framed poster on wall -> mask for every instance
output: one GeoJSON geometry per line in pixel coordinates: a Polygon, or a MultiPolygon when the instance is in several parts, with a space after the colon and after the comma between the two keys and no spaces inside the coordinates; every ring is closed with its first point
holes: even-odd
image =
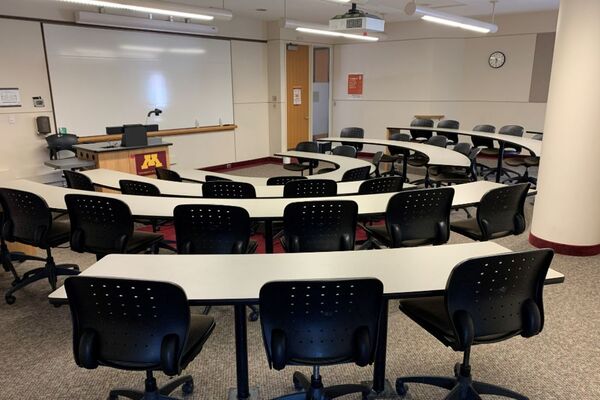
{"type": "Polygon", "coordinates": [[[347,94],[351,95],[360,96],[363,94],[363,73],[354,73],[352,74],[348,74],[347,94]]]}

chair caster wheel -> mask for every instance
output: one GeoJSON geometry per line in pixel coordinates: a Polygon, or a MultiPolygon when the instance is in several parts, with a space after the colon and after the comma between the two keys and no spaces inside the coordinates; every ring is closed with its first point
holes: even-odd
{"type": "Polygon", "coordinates": [[[259,313],[254,311],[250,313],[248,317],[248,320],[253,322],[257,321],[259,317],[259,313]]]}
{"type": "Polygon", "coordinates": [[[194,389],[194,384],[193,380],[192,380],[185,382],[182,386],[182,391],[184,395],[188,395],[193,393],[194,389]]]}
{"type": "Polygon", "coordinates": [[[16,302],[16,298],[14,296],[10,295],[6,295],[5,298],[6,303],[10,305],[14,304],[16,302]]]}
{"type": "Polygon", "coordinates": [[[293,384],[294,388],[296,391],[300,391],[304,389],[302,385],[300,383],[296,378],[294,375],[293,380],[293,384]]]}
{"type": "Polygon", "coordinates": [[[399,396],[402,397],[406,396],[406,395],[408,392],[408,387],[401,379],[397,379],[396,382],[396,391],[399,396]]]}
{"type": "Polygon", "coordinates": [[[118,396],[117,395],[113,395],[111,393],[108,397],[108,400],[118,400],[118,396]]]}

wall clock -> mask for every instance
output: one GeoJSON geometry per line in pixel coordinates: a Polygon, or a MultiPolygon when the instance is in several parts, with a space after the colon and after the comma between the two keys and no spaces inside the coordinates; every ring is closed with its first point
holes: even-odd
{"type": "Polygon", "coordinates": [[[488,62],[490,66],[491,67],[496,69],[501,67],[505,64],[506,58],[505,54],[503,52],[499,51],[494,51],[496,52],[491,53],[489,57],[488,62]]]}

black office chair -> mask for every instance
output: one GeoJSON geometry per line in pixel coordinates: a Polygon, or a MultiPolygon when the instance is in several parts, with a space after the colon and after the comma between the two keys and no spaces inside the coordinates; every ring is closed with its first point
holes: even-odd
{"type": "Polygon", "coordinates": [[[212,175],[206,175],[205,178],[205,182],[223,181],[227,181],[231,182],[234,180],[218,176],[212,175]]]}
{"type": "Polygon", "coordinates": [[[87,195],[66,194],[65,199],[71,223],[71,237],[70,241],[72,250],[80,253],[87,252],[95,254],[98,260],[108,254],[133,254],[143,252],[152,249],[157,253],[159,244],[163,239],[163,235],[157,233],[134,231],[134,224],[130,209],[123,201],[115,198],[87,195]]]}
{"type": "MultiPolygon", "coordinates": [[[[120,189],[122,194],[129,195],[141,196],[160,197],[161,195],[159,188],[151,183],[132,180],[119,180],[120,189]]],[[[153,232],[158,232],[162,226],[170,222],[168,220],[155,218],[135,218],[135,221],[142,224],[151,226],[153,232]]],[[[175,252],[178,250],[169,245],[172,241],[163,240],[157,245],[160,247],[175,252]]]]}
{"type": "MultiPolygon", "coordinates": [[[[297,158],[297,162],[293,163],[283,164],[284,169],[297,172],[301,172],[302,176],[304,175],[304,171],[308,170],[310,175],[312,175],[314,169],[318,167],[318,160],[311,160],[303,158],[297,158]]],[[[295,151],[299,151],[317,153],[319,152],[319,147],[316,142],[308,141],[297,143],[295,151]]]]}
{"type": "MultiPolygon", "coordinates": [[[[445,120],[440,120],[437,124],[438,128],[450,129],[454,129],[458,130],[460,126],[459,121],[453,120],[449,120],[443,119],[445,120]]],[[[436,132],[437,135],[441,135],[446,137],[448,141],[447,145],[456,145],[459,141],[458,134],[451,132],[436,132]]]]}
{"type": "MultiPolygon", "coordinates": [[[[425,177],[411,182],[416,185],[422,184],[426,187],[431,186],[431,182],[429,179],[429,166],[428,168],[429,158],[424,154],[418,152],[408,157],[407,163],[413,167],[425,167],[425,177]]],[[[443,147],[445,148],[447,143],[447,138],[441,135],[438,135],[430,137],[425,143],[432,146],[443,147]]]]}
{"type": "Polygon", "coordinates": [[[534,186],[537,186],[537,177],[530,175],[529,168],[535,167],[539,167],[540,157],[534,156],[527,156],[529,157],[519,158],[521,157],[510,158],[505,161],[506,164],[513,167],[525,167],[525,170],[523,174],[515,177],[505,179],[502,183],[530,183],[534,186]]]}
{"type": "MultiPolygon", "coordinates": [[[[177,205],[174,210],[174,219],[178,254],[243,254],[254,253],[257,248],[257,242],[250,240],[251,230],[251,224],[249,214],[244,208],[220,205],[177,205]]],[[[249,318],[254,322],[258,317],[258,310],[251,305],[252,312],[249,318]]],[[[205,315],[209,312],[211,306],[206,306],[204,310],[205,315]]]]}
{"type": "Polygon", "coordinates": [[[76,150],[72,147],[77,144],[78,140],[77,136],[73,134],[53,134],[45,137],[47,143],[47,147],[49,151],[49,155],[51,160],[57,160],[59,151],[69,151],[75,154],[76,150]]]}
{"type": "MultiPolygon", "coordinates": [[[[485,149],[494,149],[494,140],[492,139],[475,136],[471,136],[471,140],[474,147],[478,147],[482,149],[480,153],[486,156],[485,149]]],[[[481,124],[473,127],[473,131],[488,133],[495,133],[496,129],[495,126],[487,124],[481,124]]],[[[484,171],[487,171],[491,168],[486,165],[481,163],[477,163],[476,165],[479,169],[479,174],[482,175],[484,171]]],[[[497,149],[491,154],[486,155],[497,155],[497,149]]]]}
{"type": "Polygon", "coordinates": [[[155,170],[158,179],[163,180],[178,182],[182,182],[183,180],[180,175],[176,172],[172,170],[165,168],[160,167],[156,167],[155,170]]]}
{"type": "Polygon", "coordinates": [[[83,190],[88,191],[95,191],[95,187],[91,179],[87,176],[79,172],[68,170],[63,170],[63,172],[68,188],[83,190]]]}
{"type": "Polygon", "coordinates": [[[477,181],[476,159],[481,150],[481,148],[472,147],[469,143],[459,143],[454,146],[454,150],[466,155],[470,161],[469,167],[450,167],[446,166],[442,167],[433,167],[429,169],[429,180],[434,186],[439,187],[445,184],[447,185],[463,183],[477,181]]]}
{"type": "Polygon", "coordinates": [[[369,179],[371,167],[369,166],[360,167],[351,169],[344,172],[341,179],[342,182],[363,181],[369,179]]]}
{"type": "MultiPolygon", "coordinates": [[[[340,137],[355,138],[360,138],[360,139],[364,138],[364,129],[359,127],[344,127],[340,133],[340,137]]],[[[354,147],[358,153],[363,150],[363,143],[342,142],[342,145],[346,145],[354,147]]]]}
{"type": "MultiPolygon", "coordinates": [[[[343,145],[335,147],[332,151],[332,155],[341,156],[352,158],[356,158],[357,154],[357,151],[355,147],[348,145],[343,145]]],[[[331,172],[336,170],[338,168],[332,167],[325,167],[327,168],[322,168],[317,171],[318,174],[326,173],[331,172]]]]}
{"type": "Polygon", "coordinates": [[[199,353],[215,327],[214,319],[208,316],[191,314],[185,293],[181,287],[167,282],[109,278],[75,277],[65,280],[65,288],[70,307],[73,326],[73,351],[76,364],[81,368],[94,369],[101,366],[130,371],[146,371],[145,391],[130,389],[115,389],[110,391],[108,400],[115,400],[120,396],[137,400],[167,400],[175,398],[168,396],[181,385],[184,394],[192,394],[194,387],[193,379],[189,374],[172,380],[159,389],[153,375],[154,371],[161,371],[169,376],[179,375],[199,353]]]}
{"type": "Polygon", "coordinates": [[[394,176],[390,176],[388,177],[384,177],[368,179],[360,184],[358,194],[372,194],[393,192],[397,192],[402,191],[404,180],[402,177],[394,176]]]}
{"type": "Polygon", "coordinates": [[[528,400],[525,396],[499,386],[472,380],[470,361],[471,347],[475,345],[500,342],[518,335],[527,338],[537,335],[542,331],[544,324],[543,291],[544,281],[553,256],[552,250],[544,249],[475,258],[462,262],[454,268],[448,279],[444,296],[401,300],[400,310],[445,345],[464,354],[462,363],[454,366],[455,377],[414,376],[398,378],[396,382],[397,393],[401,396],[406,396],[408,389],[406,383],[423,383],[451,390],[445,399],[481,399],[480,395],[491,395],[507,397],[520,400],[528,400]]]}
{"type": "MultiPolygon", "coordinates": [[[[387,146],[389,154],[384,154],[382,157],[381,162],[386,163],[391,163],[390,170],[383,175],[395,175],[396,171],[395,164],[398,162],[404,162],[405,158],[409,157],[411,151],[399,147],[391,146],[387,146]]],[[[410,142],[411,136],[408,134],[395,132],[390,135],[389,140],[402,141],[410,142]]],[[[406,172],[403,167],[402,176],[406,176],[406,172]]]]}
{"type": "Polygon", "coordinates": [[[353,250],[354,246],[358,207],[354,201],[309,201],[288,204],[284,210],[284,228],[281,242],[284,249],[289,253],[301,252],[334,251],[353,250]]]}
{"type": "Polygon", "coordinates": [[[203,197],[208,198],[256,198],[256,192],[254,187],[251,183],[218,180],[204,183],[202,186],[203,197]]]}
{"type": "Polygon", "coordinates": [[[27,259],[46,262],[44,267],[28,270],[20,279],[11,263],[3,265],[9,269],[15,279],[12,286],[5,292],[5,300],[7,304],[14,304],[16,299],[13,293],[41,279],[47,279],[52,289],[55,290],[57,285],[57,276],[64,275],[75,275],[79,273],[79,266],[72,264],[64,264],[56,265],[52,255],[51,249],[69,241],[69,235],[70,227],[68,222],[54,220],[46,201],[35,194],[24,191],[4,188],[0,188],[0,201],[3,211],[2,238],[7,241],[21,243],[46,250],[46,258],[28,256],[27,259]]]}
{"type": "Polygon", "coordinates": [[[493,189],[484,194],[477,208],[477,216],[474,218],[452,222],[450,229],[455,232],[468,237],[474,240],[485,241],[511,235],[517,235],[523,233],[526,227],[526,221],[524,213],[524,204],[530,185],[529,183],[522,183],[493,189]]]}
{"type": "MultiPolygon", "coordinates": [[[[432,136],[433,132],[429,130],[410,129],[410,134],[413,141],[425,141],[429,140],[432,136]]],[[[410,126],[415,128],[422,127],[432,128],[434,125],[434,121],[430,119],[424,119],[416,118],[411,122],[410,126]]]]}
{"type": "Polygon", "coordinates": [[[267,179],[267,186],[282,186],[291,181],[296,180],[302,180],[307,179],[307,177],[301,176],[277,176],[275,177],[271,177],[267,179]]]}
{"type": "MultiPolygon", "coordinates": [[[[501,134],[522,137],[524,133],[524,127],[517,125],[506,125],[501,127],[498,133],[501,134]]],[[[515,154],[521,153],[522,147],[514,144],[506,143],[504,150],[504,156],[511,153],[517,153],[515,154]]],[[[509,178],[510,178],[512,173],[515,177],[521,175],[516,171],[507,168],[501,167],[501,174],[509,178]]],[[[492,150],[482,149],[482,154],[493,155],[495,152],[496,157],[499,157],[499,149],[492,150]]],[[[486,179],[490,176],[495,176],[497,172],[498,168],[490,168],[490,170],[484,175],[484,179],[486,179]]]]}
{"type": "Polygon", "coordinates": [[[337,184],[334,180],[324,179],[309,179],[305,180],[297,180],[291,181],[285,184],[283,193],[283,197],[290,198],[315,197],[319,197],[336,196],[337,192],[337,184]]]}
{"type": "Polygon", "coordinates": [[[379,152],[374,153],[371,163],[373,164],[375,168],[373,172],[370,173],[370,177],[381,177],[381,173],[379,167],[384,154],[382,151],[377,151],[379,152]]]}
{"type": "Polygon", "coordinates": [[[276,399],[297,400],[327,400],[353,393],[361,393],[363,399],[367,399],[370,392],[369,386],[356,384],[339,385],[328,387],[323,386],[320,371],[321,366],[345,363],[353,363],[362,367],[373,363],[376,349],[383,292],[383,284],[375,278],[360,279],[287,281],[268,282],[260,290],[261,321],[262,333],[269,366],[277,370],[282,370],[288,365],[308,365],[314,367],[310,380],[300,372],[294,372],[293,381],[295,388],[302,391],[279,397],[276,399]]]}
{"type": "Polygon", "coordinates": [[[380,248],[384,245],[391,248],[420,246],[425,245],[438,245],[446,243],[449,239],[450,233],[450,214],[454,192],[453,188],[445,187],[443,188],[411,190],[396,193],[388,202],[385,215],[385,226],[374,226],[364,227],[375,248],[380,248]]]}

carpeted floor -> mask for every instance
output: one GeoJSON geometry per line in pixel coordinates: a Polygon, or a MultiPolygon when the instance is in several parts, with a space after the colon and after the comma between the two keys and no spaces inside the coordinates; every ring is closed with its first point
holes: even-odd
{"type": "MultiPolygon", "coordinates": [[[[600,398],[600,257],[579,258],[556,255],[552,267],[566,275],[566,283],[545,287],[546,324],[543,333],[531,339],[516,338],[498,344],[475,347],[472,356],[473,373],[476,379],[509,387],[534,399],[579,400],[600,398]]],[[[144,374],[102,368],[86,370],[77,367],[72,358],[70,317],[68,307],[55,308],[49,305],[46,298],[49,291],[47,283],[42,281],[17,293],[17,303],[10,307],[0,300],[0,399],[105,399],[110,388],[121,386],[142,388],[144,374]]],[[[445,347],[399,312],[396,301],[390,305],[387,363],[387,377],[393,382],[397,376],[419,374],[451,375],[454,363],[460,360],[460,355],[445,347]]],[[[214,307],[210,314],[216,319],[217,327],[199,357],[185,371],[194,376],[197,391],[188,399],[225,399],[229,388],[235,386],[235,363],[232,309],[225,307],[214,307]]],[[[279,371],[269,370],[262,346],[259,323],[248,323],[250,381],[252,386],[258,386],[261,400],[292,392],[291,377],[294,367],[279,371]]],[[[369,380],[372,374],[372,367],[361,368],[351,365],[322,368],[325,385],[369,380]]],[[[78,254],[66,249],[55,250],[56,262],[74,262],[85,268],[94,263],[94,256],[78,254]]],[[[445,391],[419,385],[410,385],[410,399],[443,399],[445,391]]],[[[529,249],[527,232],[519,236],[500,239],[499,243],[513,250],[529,249]]],[[[239,174],[264,175],[285,174],[280,166],[268,165],[234,172],[239,174]]],[[[10,284],[9,274],[0,273],[0,292],[10,284]]],[[[450,243],[466,242],[465,238],[452,233],[450,243]]],[[[17,266],[20,274],[33,267],[33,262],[17,266]]],[[[532,207],[528,199],[526,212],[530,220],[532,207]]],[[[463,211],[454,213],[453,218],[464,218],[463,211]]],[[[159,385],[168,379],[159,374],[159,385]]]]}

